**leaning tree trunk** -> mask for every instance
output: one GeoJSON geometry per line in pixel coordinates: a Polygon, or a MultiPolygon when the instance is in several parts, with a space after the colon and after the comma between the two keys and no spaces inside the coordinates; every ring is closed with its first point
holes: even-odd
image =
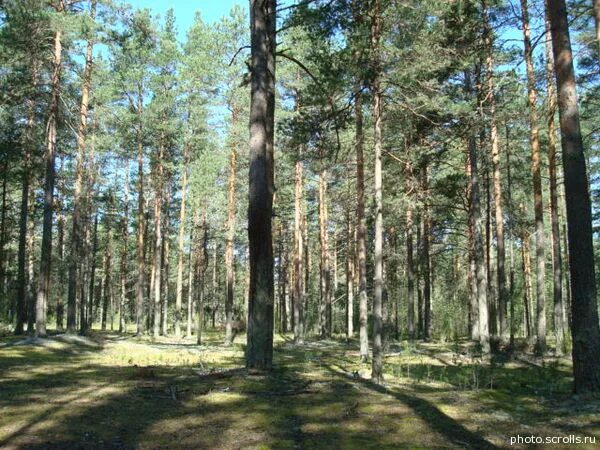
{"type": "Polygon", "coordinates": [[[523,34],[524,38],[524,48],[527,76],[530,131],[530,142],[532,154],[532,171],[533,183],[536,249],[536,324],[536,332],[537,336],[536,347],[536,353],[544,354],[546,347],[546,325],[545,302],[545,239],[544,232],[542,187],[541,172],[541,163],[537,109],[536,104],[535,74],[530,33],[527,0],[521,0],[523,34]]]}
{"type": "Polygon", "coordinates": [[[248,369],[266,370],[272,368],[273,346],[273,318],[274,296],[272,233],[272,209],[274,186],[273,178],[274,174],[273,159],[275,92],[275,60],[276,0],[250,0],[251,32],[251,96],[250,119],[250,156],[248,226],[250,273],[248,324],[247,331],[246,365],[248,369]]]}
{"type": "Polygon", "coordinates": [[[381,122],[382,108],[381,73],[380,48],[381,27],[382,27],[381,5],[379,0],[375,0],[374,5],[373,18],[371,30],[371,37],[373,76],[372,86],[373,94],[373,110],[375,157],[375,167],[374,171],[375,183],[375,231],[374,254],[374,280],[373,315],[373,345],[372,378],[377,384],[383,381],[383,294],[384,289],[383,270],[383,218],[382,185],[383,176],[382,171],[382,126],[381,122]]]}
{"type": "Polygon", "coordinates": [[[545,41],[547,96],[548,111],[547,115],[548,139],[548,157],[551,225],[553,271],[554,328],[556,343],[556,355],[563,355],[566,350],[565,341],[564,308],[562,290],[562,259],[560,237],[560,225],[558,211],[558,191],[556,157],[556,130],[554,117],[556,110],[556,96],[553,75],[554,62],[552,55],[552,46],[550,25],[548,13],[546,10],[545,23],[546,36],[545,41]]]}
{"type": "Polygon", "coordinates": [[[569,256],[572,298],[572,325],[574,386],[576,392],[600,392],[600,331],[597,304],[592,233],[591,205],[587,180],[587,172],[580,127],[575,78],[569,32],[565,0],[548,0],[548,7],[551,27],[559,108],[567,213],[569,256]]]}
{"type": "MultiPolygon", "coordinates": [[[[57,125],[60,95],[62,44],[62,30],[56,30],[54,38],[54,46],[51,83],[52,88],[49,109],[48,119],[46,127],[46,146],[44,159],[45,163],[44,205],[42,239],[41,248],[40,271],[36,304],[36,336],[46,336],[47,308],[51,282],[52,242],[53,210],[53,202],[55,178],[55,163],[57,136],[57,125]]],[[[65,10],[62,0],[57,8],[57,13],[65,10]]]]}

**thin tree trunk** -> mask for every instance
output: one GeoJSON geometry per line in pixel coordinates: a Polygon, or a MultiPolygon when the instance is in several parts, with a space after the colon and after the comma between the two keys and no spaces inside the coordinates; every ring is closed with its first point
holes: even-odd
{"type": "Polygon", "coordinates": [[[303,269],[304,257],[303,252],[304,248],[303,235],[303,163],[299,158],[295,165],[295,194],[294,239],[294,308],[293,316],[294,318],[294,342],[297,344],[302,344],[304,340],[304,290],[303,286],[304,276],[303,269]]]}
{"type": "MultiPolygon", "coordinates": [[[[84,195],[82,191],[85,173],[86,155],[86,139],[89,98],[93,65],[93,40],[89,38],[87,44],[83,77],[77,136],[77,153],[75,186],[72,221],[72,234],[69,252],[67,315],[67,331],[73,333],[76,329],[76,315],[77,293],[80,281],[80,262],[82,258],[82,233],[81,226],[84,195]]],[[[96,0],[92,0],[90,7],[90,16],[94,21],[96,10],[96,0]]]]}
{"type": "MultiPolygon", "coordinates": [[[[26,101],[27,109],[27,122],[23,138],[23,143],[24,153],[19,228],[18,267],[16,301],[16,312],[17,318],[15,330],[15,334],[20,335],[24,333],[24,325],[27,319],[27,300],[29,293],[26,270],[28,253],[27,250],[28,230],[30,186],[32,174],[32,164],[34,148],[35,106],[35,101],[32,97],[26,101]]],[[[39,63],[36,61],[32,61],[31,68],[31,82],[32,92],[37,91],[39,72],[39,63]]]]}
{"type": "Polygon", "coordinates": [[[163,236],[163,220],[162,216],[163,204],[163,184],[164,170],[163,166],[164,150],[164,136],[161,134],[159,141],[158,159],[156,169],[156,175],[154,201],[155,236],[152,269],[154,276],[154,289],[153,294],[154,298],[153,309],[153,335],[156,339],[160,333],[160,310],[162,294],[162,266],[163,236]]]}
{"type": "Polygon", "coordinates": [[[551,27],[559,109],[567,212],[569,256],[572,298],[572,326],[574,386],[576,392],[600,392],[600,329],[598,316],[592,234],[592,220],[587,171],[583,148],[578,109],[575,77],[568,25],[566,6],[564,0],[549,0],[548,5],[551,27]]]}
{"type": "Polygon", "coordinates": [[[129,160],[127,157],[125,163],[125,182],[124,211],[122,229],[122,246],[120,264],[120,296],[118,313],[119,317],[119,332],[121,333],[125,332],[127,327],[126,323],[127,281],[128,241],[129,239],[129,160]]]}
{"type": "Polygon", "coordinates": [[[421,216],[421,222],[423,230],[421,234],[422,244],[422,256],[421,260],[422,266],[423,292],[423,340],[428,341],[431,337],[431,302],[432,288],[430,256],[430,244],[431,222],[428,201],[429,194],[428,173],[428,166],[426,161],[422,164],[420,173],[421,179],[421,190],[424,197],[423,206],[423,212],[421,216]]]}
{"type": "Polygon", "coordinates": [[[347,210],[346,225],[347,236],[346,243],[345,267],[346,277],[346,335],[347,339],[353,338],[354,334],[354,269],[354,249],[352,244],[354,240],[354,231],[352,225],[351,214],[349,209],[347,210]]]}
{"type": "Polygon", "coordinates": [[[144,203],[144,164],[143,141],[143,129],[142,114],[143,100],[141,85],[138,90],[138,95],[136,111],[137,124],[136,129],[136,137],[138,168],[138,209],[137,250],[137,265],[138,275],[136,285],[136,320],[137,336],[145,334],[145,310],[144,306],[145,274],[145,241],[146,233],[144,203]]]}
{"type": "MultiPolygon", "coordinates": [[[[57,136],[57,126],[61,85],[62,30],[56,30],[54,38],[54,46],[51,83],[52,87],[48,119],[46,127],[45,172],[44,197],[44,209],[40,267],[40,272],[36,304],[36,336],[46,337],[47,308],[50,291],[51,281],[52,241],[53,211],[53,202],[55,178],[55,163],[57,136]]],[[[64,10],[64,4],[62,0],[56,8],[59,13],[64,10]]]]}
{"type": "Polygon", "coordinates": [[[372,86],[373,96],[374,143],[375,151],[375,167],[374,171],[375,183],[375,232],[374,255],[374,280],[373,315],[373,345],[372,378],[376,383],[381,383],[383,379],[383,295],[384,288],[383,271],[383,217],[382,184],[383,179],[382,166],[382,127],[381,123],[382,107],[381,75],[380,44],[382,21],[380,0],[374,0],[373,11],[373,18],[371,26],[371,37],[373,76],[372,86]]]}
{"type": "MultiPolygon", "coordinates": [[[[504,219],[503,210],[502,185],[500,167],[500,153],[496,113],[495,92],[493,76],[494,67],[493,50],[493,39],[486,10],[484,13],[484,19],[486,30],[485,36],[487,56],[486,54],[487,76],[487,96],[489,104],[490,124],[490,133],[492,164],[492,170],[494,197],[495,217],[495,228],[497,267],[498,309],[498,319],[499,325],[497,338],[503,339],[507,330],[507,314],[508,292],[506,286],[505,259],[504,219]]],[[[491,328],[496,329],[495,323],[493,323],[491,328]]]]}
{"type": "Polygon", "coordinates": [[[535,230],[536,244],[536,332],[537,336],[536,347],[536,352],[540,354],[544,353],[546,349],[546,325],[545,302],[545,241],[543,215],[544,217],[542,191],[540,145],[539,140],[538,117],[536,104],[535,73],[531,42],[527,0],[521,0],[521,10],[524,44],[524,53],[526,64],[528,92],[528,99],[530,130],[530,141],[532,156],[532,169],[534,200],[535,230]]]}
{"type": "MultiPolygon", "coordinates": [[[[235,196],[236,170],[236,160],[237,154],[235,146],[231,149],[230,158],[228,211],[227,226],[227,233],[225,254],[226,276],[226,289],[225,308],[226,320],[225,345],[228,346],[232,344],[234,339],[233,330],[233,314],[234,292],[234,280],[235,276],[234,269],[234,247],[236,211],[235,196]]],[[[237,122],[237,110],[234,105],[232,115],[232,121],[231,125],[233,129],[237,122]]]]}
{"type": "Polygon", "coordinates": [[[102,300],[103,302],[102,308],[101,325],[102,332],[107,329],[107,322],[108,310],[112,293],[111,273],[110,275],[112,255],[112,229],[110,219],[111,221],[112,209],[112,193],[109,192],[109,210],[108,215],[105,220],[106,234],[106,243],[104,257],[103,279],[104,283],[102,300]]]}
{"type": "Polygon", "coordinates": [[[365,196],[364,177],[364,142],[363,123],[362,96],[360,82],[357,82],[355,89],[355,143],[357,176],[356,185],[357,209],[357,242],[358,264],[358,286],[359,308],[359,324],[360,358],[360,362],[367,362],[369,353],[367,320],[368,316],[367,289],[366,246],[365,196]]]}
{"type": "Polygon", "coordinates": [[[194,244],[194,230],[199,220],[197,209],[194,213],[192,225],[190,226],[189,239],[188,271],[188,281],[187,304],[186,337],[191,337],[192,333],[193,307],[195,295],[194,287],[195,283],[194,270],[194,260],[193,256],[197,247],[194,244]]]}
{"type": "Polygon", "coordinates": [[[531,301],[533,294],[531,275],[531,265],[530,250],[529,237],[523,229],[522,236],[522,250],[524,285],[525,283],[524,307],[526,331],[526,338],[531,339],[533,335],[531,301]]]}
{"type": "Polygon", "coordinates": [[[556,110],[556,96],[553,75],[553,63],[551,33],[548,12],[545,14],[545,28],[546,32],[545,45],[546,67],[547,96],[548,110],[547,114],[548,140],[548,157],[550,200],[551,229],[552,245],[553,277],[554,328],[556,343],[556,355],[562,355],[566,352],[565,339],[564,308],[562,290],[562,264],[559,221],[558,212],[558,197],[556,155],[556,130],[554,118],[556,110]]]}
{"type": "Polygon", "coordinates": [[[331,307],[330,303],[331,299],[330,294],[330,273],[329,260],[328,237],[328,218],[327,201],[326,197],[327,193],[327,170],[322,168],[319,175],[319,192],[318,196],[319,208],[319,235],[320,257],[320,290],[319,313],[319,333],[321,338],[331,337],[331,330],[328,325],[329,311],[331,307]]]}
{"type": "MultiPolygon", "coordinates": [[[[190,144],[186,143],[184,147],[182,176],[181,195],[181,202],[179,218],[178,249],[178,266],[176,292],[175,317],[175,337],[179,339],[181,335],[181,314],[183,290],[184,242],[185,231],[186,209],[187,183],[189,156],[189,148],[190,144]]],[[[190,320],[190,316],[191,310],[189,309],[191,298],[188,294],[188,303],[187,336],[191,335],[190,320]]],[[[192,245],[190,238],[190,247],[192,245]]],[[[190,230],[190,237],[192,233],[190,230]]]]}
{"type": "Polygon", "coordinates": [[[94,215],[94,221],[91,251],[90,255],[91,263],[89,280],[88,299],[88,310],[87,321],[83,312],[85,309],[85,305],[82,301],[81,310],[82,312],[80,322],[80,331],[83,335],[87,330],[92,328],[93,322],[93,310],[95,294],[95,284],[96,262],[96,256],[98,244],[97,234],[98,228],[98,211],[94,215]]]}

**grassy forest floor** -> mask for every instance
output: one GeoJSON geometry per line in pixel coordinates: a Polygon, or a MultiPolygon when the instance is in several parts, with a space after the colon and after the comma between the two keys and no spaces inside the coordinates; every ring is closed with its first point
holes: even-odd
{"type": "MultiPolygon", "coordinates": [[[[384,387],[369,382],[370,365],[358,365],[357,343],[339,340],[313,341],[301,347],[292,346],[289,336],[276,336],[275,370],[269,375],[248,374],[243,368],[243,336],[237,337],[234,347],[224,348],[220,332],[207,333],[204,345],[196,346],[192,340],[165,338],[153,340],[96,332],[88,337],[54,335],[47,339],[0,337],[0,449],[86,449],[101,448],[130,449],[205,448],[209,449],[270,448],[334,449],[437,448],[508,448],[510,436],[594,436],[600,445],[600,400],[572,396],[569,360],[539,359],[523,354],[509,360],[481,361],[467,342],[443,344],[392,344],[386,358],[384,387]]],[[[567,445],[554,445],[550,448],[574,448],[567,445]]],[[[598,448],[593,445],[580,445],[576,448],[598,448]]]]}

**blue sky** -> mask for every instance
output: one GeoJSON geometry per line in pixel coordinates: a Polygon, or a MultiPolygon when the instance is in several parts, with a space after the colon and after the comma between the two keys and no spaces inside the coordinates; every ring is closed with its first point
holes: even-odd
{"type": "Polygon", "coordinates": [[[166,11],[171,8],[174,10],[178,32],[180,40],[184,41],[186,32],[193,22],[196,11],[200,11],[202,17],[205,22],[212,23],[217,21],[222,17],[227,15],[234,5],[241,5],[246,11],[248,6],[248,0],[127,0],[125,1],[135,8],[148,8],[155,14],[160,14],[163,18],[166,11]]]}

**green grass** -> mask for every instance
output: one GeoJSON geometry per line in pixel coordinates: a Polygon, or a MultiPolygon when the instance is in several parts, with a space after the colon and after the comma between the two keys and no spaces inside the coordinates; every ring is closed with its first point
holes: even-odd
{"type": "Polygon", "coordinates": [[[471,355],[468,343],[440,344],[393,344],[386,360],[385,386],[378,386],[369,381],[370,366],[358,364],[358,343],[332,340],[311,342],[301,347],[292,346],[289,335],[276,337],[275,369],[268,375],[248,374],[243,368],[243,337],[231,348],[221,346],[222,334],[207,332],[203,346],[196,346],[192,339],[177,341],[168,337],[154,340],[98,332],[86,339],[55,336],[46,341],[25,340],[7,336],[0,339],[0,448],[55,449],[86,448],[148,449],[169,448],[257,448],[272,449],[321,448],[375,449],[396,448],[484,448],[507,447],[510,436],[522,435],[555,436],[595,436],[600,444],[599,400],[574,398],[570,393],[570,367],[567,360],[522,358],[510,361],[487,361],[471,355]]]}

